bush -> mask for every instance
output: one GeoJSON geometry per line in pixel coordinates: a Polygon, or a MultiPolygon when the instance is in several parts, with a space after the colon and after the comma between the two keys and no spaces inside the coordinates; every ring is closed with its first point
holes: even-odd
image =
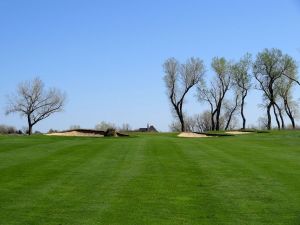
{"type": "Polygon", "coordinates": [[[15,127],[12,126],[0,125],[0,134],[17,134],[18,132],[15,127]]]}
{"type": "Polygon", "coordinates": [[[104,135],[104,136],[111,137],[116,137],[117,135],[117,133],[115,129],[110,128],[108,129],[107,129],[104,135]]]}

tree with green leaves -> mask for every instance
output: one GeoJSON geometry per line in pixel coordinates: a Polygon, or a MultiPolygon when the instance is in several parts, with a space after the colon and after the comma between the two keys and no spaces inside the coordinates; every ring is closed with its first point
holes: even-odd
{"type": "Polygon", "coordinates": [[[284,128],[284,123],[283,116],[281,112],[280,108],[276,101],[278,100],[279,92],[278,86],[277,84],[283,77],[287,79],[300,85],[299,81],[296,78],[297,70],[297,66],[295,60],[290,56],[286,54],[283,54],[281,50],[272,48],[274,49],[266,49],[261,52],[257,54],[256,59],[253,65],[253,72],[254,76],[258,83],[256,88],[262,91],[264,100],[266,101],[267,115],[268,122],[267,123],[267,129],[271,129],[271,111],[272,107],[278,125],[278,129],[284,128]],[[277,111],[279,115],[281,120],[281,126],[277,114],[277,111]]]}
{"type": "Polygon", "coordinates": [[[211,118],[211,124],[212,130],[220,130],[220,122],[222,106],[226,93],[228,92],[231,86],[231,82],[232,80],[230,70],[230,63],[223,57],[220,58],[215,56],[212,60],[211,66],[216,75],[210,83],[210,87],[202,86],[198,86],[197,91],[198,89],[198,98],[200,101],[204,101],[208,102],[210,106],[211,118]]]}
{"type": "Polygon", "coordinates": [[[296,126],[295,121],[295,117],[297,116],[298,110],[299,105],[298,102],[293,99],[292,90],[295,85],[295,82],[285,77],[282,77],[277,84],[278,92],[279,95],[282,101],[283,108],[286,114],[290,120],[292,125],[292,127],[294,130],[296,126]]]}
{"type": "Polygon", "coordinates": [[[240,107],[240,111],[243,122],[242,123],[242,129],[246,129],[246,118],[244,112],[245,100],[249,91],[251,87],[251,75],[250,70],[252,62],[251,61],[251,54],[247,53],[240,60],[240,61],[232,65],[231,70],[233,81],[233,85],[235,89],[236,95],[237,95],[241,96],[240,107]]]}

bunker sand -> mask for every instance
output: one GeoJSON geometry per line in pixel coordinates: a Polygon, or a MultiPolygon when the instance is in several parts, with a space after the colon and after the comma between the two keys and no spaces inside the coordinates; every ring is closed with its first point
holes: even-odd
{"type": "Polygon", "coordinates": [[[249,134],[253,132],[249,132],[237,131],[228,131],[224,133],[229,134],[238,135],[243,134],[249,134]]]}
{"type": "Polygon", "coordinates": [[[211,137],[204,134],[199,134],[191,132],[183,132],[179,134],[178,137],[182,137],[193,138],[204,138],[211,137]]]}
{"type": "Polygon", "coordinates": [[[47,134],[45,135],[52,136],[70,136],[85,137],[104,137],[104,135],[97,134],[91,133],[86,133],[75,131],[71,131],[69,132],[53,133],[47,134]]]}

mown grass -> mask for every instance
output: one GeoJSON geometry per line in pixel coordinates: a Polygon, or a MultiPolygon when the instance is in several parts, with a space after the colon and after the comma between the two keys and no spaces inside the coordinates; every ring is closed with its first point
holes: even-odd
{"type": "Polygon", "coordinates": [[[30,137],[0,136],[0,224],[7,225],[17,224],[28,225],[47,224],[52,225],[134,224],[275,224],[300,224],[300,131],[287,131],[262,134],[253,134],[230,137],[218,137],[194,139],[179,138],[174,134],[157,134],[145,135],[137,134],[128,138],[91,138],[34,136],[30,137]]]}

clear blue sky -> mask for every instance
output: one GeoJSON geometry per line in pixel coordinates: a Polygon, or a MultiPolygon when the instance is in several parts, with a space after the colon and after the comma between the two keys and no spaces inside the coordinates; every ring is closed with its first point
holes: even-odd
{"type": "MultiPolygon", "coordinates": [[[[300,1],[292,0],[230,0],[226,1],[220,0],[201,1],[197,0],[146,0],[142,1],[134,0],[122,1],[111,0],[101,1],[81,0],[42,0],[1,0],[0,5],[0,84],[0,124],[9,124],[20,128],[26,125],[26,121],[18,116],[4,116],[4,110],[7,94],[12,93],[18,83],[39,76],[48,87],[54,86],[66,91],[69,99],[64,112],[53,116],[37,125],[34,129],[46,131],[50,128],[65,129],[76,123],[87,128],[93,128],[95,124],[103,120],[121,124],[125,122],[130,123],[134,128],[143,127],[149,122],[161,130],[167,130],[172,119],[163,81],[162,65],[165,59],[172,56],[182,61],[191,56],[201,57],[209,68],[211,57],[222,56],[237,61],[246,51],[255,54],[265,48],[277,47],[300,61],[300,1]]],[[[256,123],[257,119],[262,113],[257,106],[260,102],[260,93],[253,91],[247,100],[247,114],[250,123],[256,123]]],[[[187,100],[187,111],[191,114],[197,113],[206,107],[196,101],[191,92],[187,100]]],[[[300,98],[299,87],[295,94],[300,98]]],[[[213,76],[208,69],[207,76],[213,76]]]]}

